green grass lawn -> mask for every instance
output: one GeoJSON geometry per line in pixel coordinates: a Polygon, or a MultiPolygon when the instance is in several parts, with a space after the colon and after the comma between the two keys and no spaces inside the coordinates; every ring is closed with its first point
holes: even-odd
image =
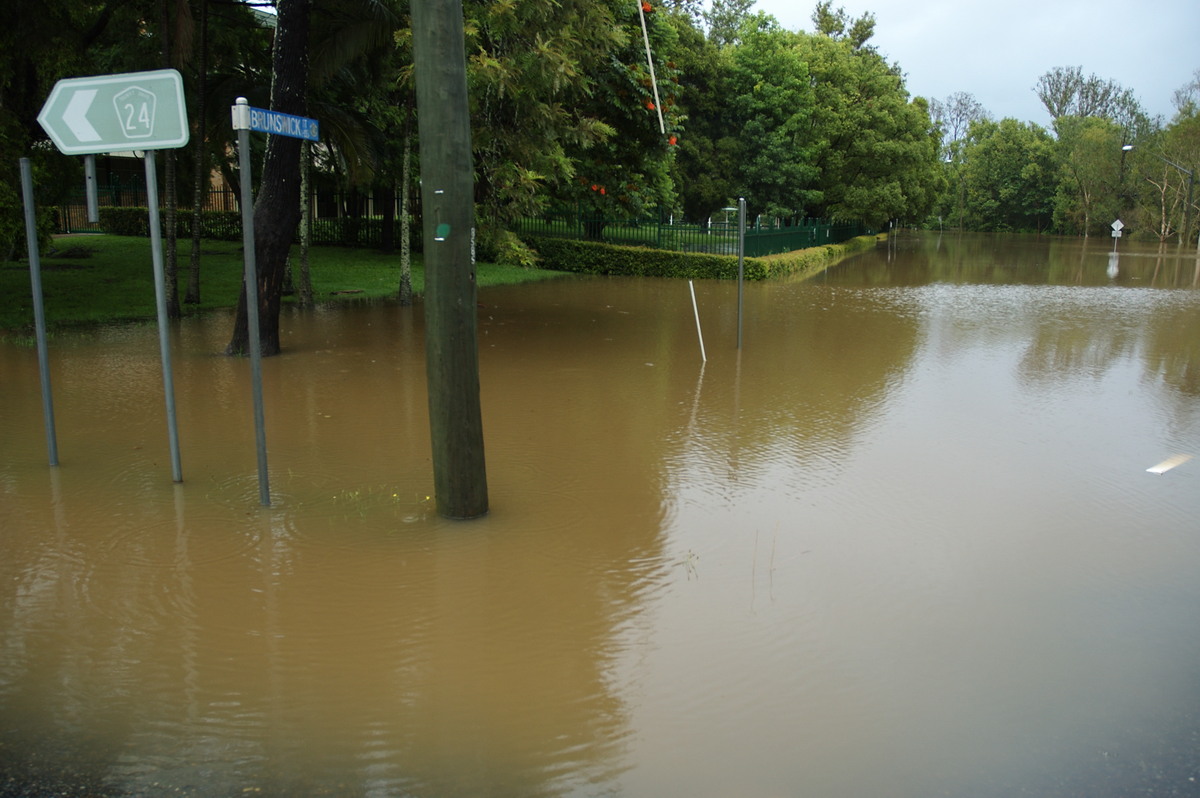
{"type": "MultiPolygon", "coordinates": [[[[58,236],[40,257],[46,321],[51,330],[67,326],[143,320],[157,318],[150,239],[105,235],[58,236]]],[[[321,246],[310,248],[309,261],[315,301],[322,303],[365,299],[396,299],[399,287],[400,259],[398,254],[385,255],[373,250],[321,246]]],[[[185,316],[236,306],[244,267],[240,242],[202,241],[200,266],[201,304],[182,306],[185,316]]],[[[34,322],[29,265],[25,261],[0,263],[0,333],[21,336],[31,332],[34,322]]],[[[561,276],[560,272],[478,263],[477,280],[480,286],[519,283],[561,276]]],[[[186,288],[191,246],[190,239],[179,241],[179,283],[181,300],[186,288]]],[[[424,274],[420,256],[413,256],[412,280],[414,293],[420,295],[424,289],[424,274]]],[[[292,252],[292,266],[298,280],[299,272],[298,246],[292,252]]],[[[285,297],[285,302],[296,302],[295,297],[285,297]]]]}

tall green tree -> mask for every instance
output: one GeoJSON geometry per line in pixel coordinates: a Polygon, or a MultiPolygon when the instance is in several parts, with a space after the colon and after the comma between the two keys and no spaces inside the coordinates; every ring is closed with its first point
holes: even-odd
{"type": "Polygon", "coordinates": [[[716,211],[731,202],[736,194],[732,166],[738,157],[739,147],[737,132],[727,111],[732,90],[731,77],[731,48],[721,48],[689,18],[677,16],[672,19],[677,31],[679,46],[674,58],[679,68],[681,133],[677,137],[678,148],[673,168],[674,181],[684,215],[694,222],[703,223],[716,211]]]}
{"type": "Polygon", "coordinates": [[[971,123],[991,119],[991,115],[971,93],[957,92],[950,95],[943,101],[930,100],[930,114],[941,135],[941,148],[939,157],[946,175],[946,191],[940,203],[939,214],[955,221],[960,229],[964,226],[965,200],[965,166],[963,154],[967,136],[971,123]]]}
{"type": "Polygon", "coordinates": [[[891,219],[924,220],[942,191],[945,180],[939,163],[940,132],[931,118],[925,99],[910,99],[898,70],[888,65],[867,43],[875,24],[870,14],[850,21],[843,11],[831,12],[828,3],[821,3],[814,17],[821,34],[801,37],[796,48],[810,71],[813,87],[813,108],[805,138],[813,143],[812,158],[819,175],[815,187],[820,191],[820,201],[811,207],[813,214],[842,219],[860,219],[877,226],[891,219]]]}
{"type": "Polygon", "coordinates": [[[1200,189],[1194,184],[1200,175],[1200,115],[1193,106],[1184,105],[1166,128],[1138,141],[1127,164],[1136,206],[1137,224],[1164,241],[1174,237],[1182,244],[1194,247],[1200,222],[1200,189]],[[1190,181],[1185,169],[1193,173],[1190,181]]]}
{"type": "Polygon", "coordinates": [[[1056,147],[1061,173],[1055,201],[1055,220],[1057,229],[1062,232],[1081,234],[1086,237],[1091,233],[1104,231],[1119,214],[1121,167],[1120,151],[1124,141],[1122,129],[1114,122],[1100,117],[1064,116],[1055,121],[1056,147]]]}
{"type": "Polygon", "coordinates": [[[739,196],[745,197],[750,215],[763,214],[780,217],[801,217],[823,199],[816,185],[820,173],[814,162],[818,143],[813,136],[814,78],[800,48],[804,35],[785,30],[771,17],[760,14],[748,20],[742,28],[741,41],[730,54],[729,105],[725,122],[737,140],[732,182],[739,196]]]}
{"type": "Polygon", "coordinates": [[[741,40],[742,28],[751,15],[755,0],[712,0],[709,7],[702,15],[707,27],[709,41],[719,47],[738,44],[741,40]]]}
{"type": "Polygon", "coordinates": [[[571,0],[550,4],[513,2],[509,0],[474,0],[465,4],[469,86],[472,106],[473,144],[477,172],[476,199],[484,232],[502,229],[513,219],[539,212],[552,200],[586,203],[615,214],[627,213],[671,197],[669,135],[674,135],[677,73],[669,55],[677,36],[663,13],[647,1],[645,15],[667,131],[660,130],[637,4],[623,0],[571,0]]]}
{"type": "Polygon", "coordinates": [[[998,122],[987,120],[972,123],[964,150],[967,191],[966,222],[969,230],[1011,232],[1044,232],[1051,226],[1054,198],[1058,180],[1058,164],[1054,150],[1054,140],[1046,130],[1037,125],[1006,118],[998,122]]]}
{"type": "Polygon", "coordinates": [[[846,41],[855,51],[866,47],[869,39],[873,36],[876,22],[874,15],[868,12],[852,20],[843,7],[833,8],[832,0],[821,0],[816,6],[812,15],[812,20],[817,34],[834,40],[846,41]]]}

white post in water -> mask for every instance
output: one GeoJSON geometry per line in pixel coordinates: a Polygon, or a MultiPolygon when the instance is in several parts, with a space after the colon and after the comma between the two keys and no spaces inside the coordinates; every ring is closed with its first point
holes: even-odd
{"type": "Polygon", "coordinates": [[[692,280],[689,280],[689,286],[697,329],[702,361],[706,363],[706,357],[702,333],[694,287],[692,280]]]}

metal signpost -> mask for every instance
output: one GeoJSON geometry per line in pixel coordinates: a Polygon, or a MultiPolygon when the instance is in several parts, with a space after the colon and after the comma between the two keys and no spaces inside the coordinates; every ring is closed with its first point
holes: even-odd
{"type": "Polygon", "coordinates": [[[38,235],[33,197],[33,187],[31,163],[29,158],[21,158],[19,162],[24,200],[25,220],[31,276],[31,282],[41,389],[43,401],[43,413],[50,466],[59,466],[46,337],[46,330],[38,242],[38,235]]]}
{"type": "Polygon", "coordinates": [[[270,506],[270,494],[267,459],[261,365],[261,349],[258,310],[258,291],[250,159],[249,131],[255,131],[315,141],[319,140],[318,120],[251,107],[245,97],[239,97],[231,108],[232,126],[238,136],[238,143],[243,239],[248,337],[250,356],[260,496],[262,506],[270,506]]]}
{"type": "MultiPolygon", "coordinates": [[[[89,155],[125,150],[144,151],[158,323],[173,475],[174,482],[182,481],[169,343],[169,338],[154,150],[182,147],[189,141],[189,132],[181,74],[173,68],[153,71],[64,79],[57,82],[37,118],[59,150],[68,155],[89,155]]],[[[27,209],[32,207],[32,196],[26,196],[27,209]]],[[[34,275],[35,283],[40,283],[40,275],[34,275]]]]}
{"type": "Polygon", "coordinates": [[[743,312],[744,270],[745,246],[746,215],[747,209],[745,198],[738,198],[738,242],[737,246],[738,258],[738,310],[737,349],[741,350],[742,340],[743,312]]]}

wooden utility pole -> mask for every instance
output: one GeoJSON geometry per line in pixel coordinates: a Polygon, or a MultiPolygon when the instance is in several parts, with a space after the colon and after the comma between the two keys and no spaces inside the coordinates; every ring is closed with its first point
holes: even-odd
{"type": "Polygon", "coordinates": [[[466,520],[487,514],[488,504],[481,415],[478,359],[476,281],[474,257],[474,193],[462,4],[461,0],[422,0],[411,4],[415,74],[417,87],[425,275],[426,359],[436,506],[441,516],[466,520]]]}

